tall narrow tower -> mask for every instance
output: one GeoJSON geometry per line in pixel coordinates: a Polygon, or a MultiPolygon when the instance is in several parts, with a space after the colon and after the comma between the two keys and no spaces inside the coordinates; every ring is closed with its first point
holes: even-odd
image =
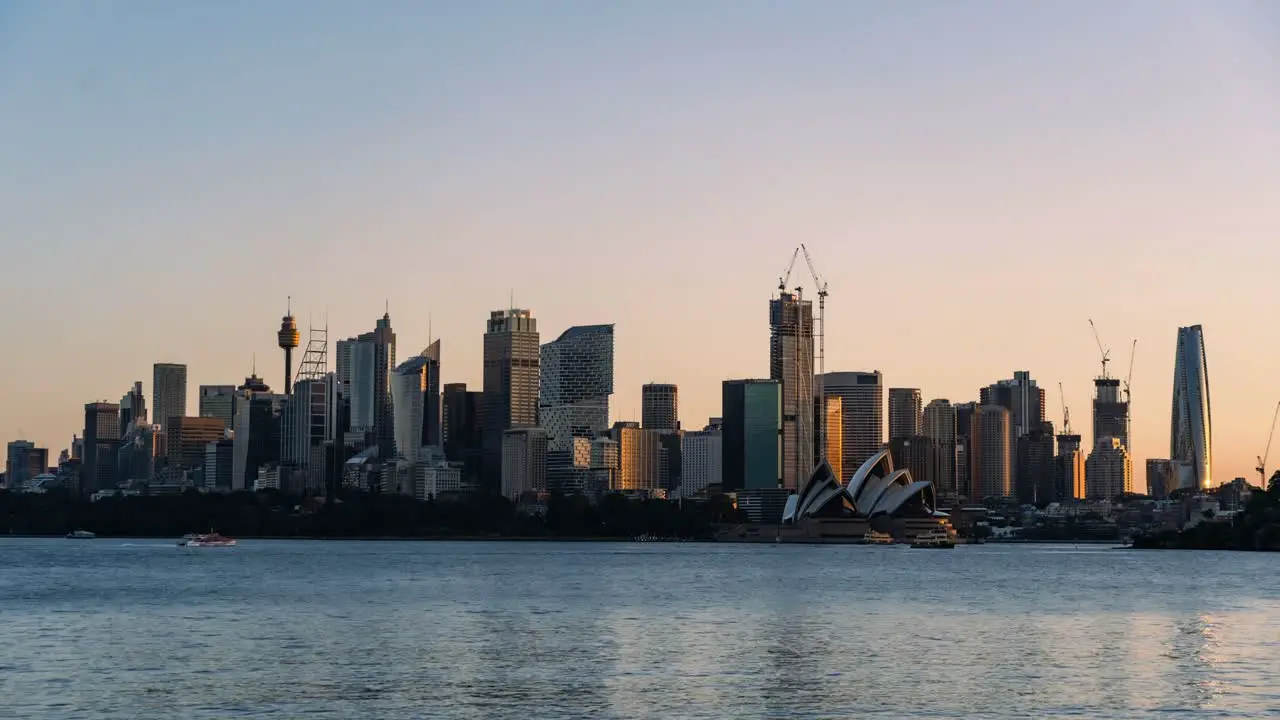
{"type": "Polygon", "coordinates": [[[292,358],[292,350],[300,345],[300,334],[297,328],[296,322],[291,312],[291,299],[290,297],[286,315],[282,319],[281,327],[278,333],[278,345],[284,352],[285,365],[284,378],[284,395],[290,395],[292,391],[292,372],[291,368],[292,358]]]}

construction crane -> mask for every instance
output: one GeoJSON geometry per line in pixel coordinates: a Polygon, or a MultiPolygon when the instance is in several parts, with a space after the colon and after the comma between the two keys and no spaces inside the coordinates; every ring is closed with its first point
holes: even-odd
{"type": "Polygon", "coordinates": [[[1107,364],[1110,360],[1109,354],[1109,350],[1104,348],[1093,320],[1090,317],[1089,323],[1093,331],[1101,357],[1101,365],[1102,369],[1101,376],[1102,379],[1108,379],[1107,368],[1107,364]]]}
{"type": "Polygon", "coordinates": [[[797,259],[800,253],[800,248],[796,248],[789,264],[784,274],[779,277],[779,282],[778,289],[780,293],[785,293],[787,289],[787,285],[797,259]]]}
{"type": "Polygon", "coordinates": [[[1063,414],[1063,435],[1070,435],[1070,424],[1069,409],[1065,402],[1065,396],[1062,383],[1059,381],[1060,398],[1063,414]]]}
{"type": "Polygon", "coordinates": [[[1269,432],[1265,449],[1263,454],[1257,458],[1258,462],[1257,470],[1260,476],[1260,485],[1263,489],[1267,489],[1267,479],[1265,471],[1265,467],[1275,430],[1277,418],[1280,418],[1280,402],[1278,402],[1273,417],[1273,421],[1269,432]]]}
{"type": "Polygon", "coordinates": [[[1131,347],[1131,354],[1129,367],[1127,375],[1123,385],[1123,388],[1125,403],[1128,404],[1130,399],[1130,386],[1134,365],[1134,358],[1136,351],[1138,340],[1135,338],[1131,347]]]}
{"type": "Polygon", "coordinates": [[[818,345],[817,360],[818,372],[814,390],[815,397],[819,398],[819,421],[820,425],[818,441],[820,445],[819,451],[821,459],[826,460],[827,417],[823,377],[825,373],[825,300],[827,296],[827,283],[817,270],[805,245],[801,243],[799,249],[803,254],[815,286],[817,290],[818,300],[818,314],[816,324],[816,338],[818,345]]]}

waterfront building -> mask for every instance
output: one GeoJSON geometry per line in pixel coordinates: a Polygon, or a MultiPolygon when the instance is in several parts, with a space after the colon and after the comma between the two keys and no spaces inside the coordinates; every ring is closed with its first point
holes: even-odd
{"type": "Polygon", "coordinates": [[[956,445],[957,441],[956,410],[946,398],[939,398],[931,401],[923,410],[923,434],[931,440],[935,457],[935,488],[942,503],[954,503],[960,493],[956,473],[956,445]]]}
{"type": "Polygon", "coordinates": [[[1119,438],[1104,437],[1098,440],[1086,462],[1086,490],[1089,499],[1113,499],[1123,493],[1131,493],[1133,490],[1131,461],[1126,448],[1119,438]]]}
{"type": "Polygon", "coordinates": [[[1011,414],[1008,409],[1000,405],[981,405],[976,408],[970,424],[971,502],[976,502],[991,498],[1002,498],[1011,497],[1013,493],[1012,477],[1011,414]]]}
{"type": "Polygon", "coordinates": [[[525,492],[545,492],[547,488],[547,468],[548,434],[542,427],[521,427],[505,430],[503,438],[502,477],[501,491],[503,496],[517,502],[525,492]]]}
{"type": "Polygon", "coordinates": [[[705,491],[709,486],[722,486],[723,438],[720,430],[708,428],[703,430],[685,432],[680,436],[682,463],[682,478],[680,489],[681,497],[690,497],[705,491]]]}

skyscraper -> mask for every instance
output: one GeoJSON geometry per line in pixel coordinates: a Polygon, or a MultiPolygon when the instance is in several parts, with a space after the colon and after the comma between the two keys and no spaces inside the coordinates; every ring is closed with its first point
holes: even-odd
{"type": "Polygon", "coordinates": [[[972,449],[973,429],[973,421],[977,413],[978,404],[974,401],[954,404],[956,420],[956,457],[955,466],[957,491],[960,495],[973,499],[976,491],[973,481],[973,453],[972,449]]]}
{"type": "Polygon", "coordinates": [[[1127,448],[1128,444],[1128,403],[1121,399],[1120,379],[1099,377],[1094,379],[1095,393],[1093,404],[1093,436],[1094,444],[1104,438],[1114,438],[1127,448]]]}
{"type": "Polygon", "coordinates": [[[615,490],[634,491],[648,491],[662,489],[662,461],[664,453],[661,441],[661,435],[658,430],[642,429],[637,422],[616,422],[610,432],[610,438],[617,442],[619,456],[615,490]]]}
{"type": "Polygon", "coordinates": [[[224,438],[226,426],[220,419],[209,417],[173,417],[165,428],[168,463],[169,468],[186,470],[204,467],[207,446],[224,438]]]}
{"type": "Polygon", "coordinates": [[[232,490],[252,489],[260,468],[265,464],[278,462],[281,454],[281,416],[287,399],[285,395],[271,393],[270,389],[256,374],[248,377],[238,389],[233,445],[233,465],[232,490]]]}
{"type": "Polygon", "coordinates": [[[200,417],[211,417],[221,419],[228,428],[233,428],[236,408],[236,401],[237,393],[235,385],[200,385],[198,389],[198,412],[200,417]]]}
{"type": "Polygon", "coordinates": [[[501,487],[503,451],[503,435],[507,429],[537,426],[540,383],[540,350],[537,323],[530,310],[510,308],[505,310],[492,311],[486,325],[484,340],[483,379],[484,404],[483,419],[483,483],[487,492],[498,493],[501,487]]]}
{"type": "Polygon", "coordinates": [[[861,466],[864,462],[880,450],[884,443],[884,392],[881,373],[875,372],[838,372],[826,373],[823,378],[823,391],[826,396],[840,397],[842,401],[842,431],[843,437],[842,482],[846,482],[861,466]]]}
{"type": "Polygon", "coordinates": [[[1040,427],[1018,437],[1016,447],[1015,455],[1014,491],[1020,502],[1042,505],[1058,500],[1055,479],[1055,467],[1054,436],[1052,422],[1043,422],[1040,427]]]}
{"type": "Polygon", "coordinates": [[[1012,379],[1001,380],[989,386],[980,389],[979,405],[998,405],[1006,408],[1010,412],[1011,428],[1015,439],[1041,428],[1045,413],[1045,393],[1031,377],[1029,371],[1015,371],[1012,379]]]}
{"type": "Polygon", "coordinates": [[[1133,492],[1131,460],[1128,455],[1127,449],[1118,438],[1104,437],[1098,440],[1087,460],[1085,476],[1087,496],[1092,499],[1113,499],[1122,493],[1133,492]]]}
{"type": "Polygon", "coordinates": [[[553,341],[540,347],[539,422],[548,432],[548,447],[552,450],[568,450],[574,438],[592,439],[609,428],[609,401],[614,389],[614,324],[570,327],[553,341]]]}
{"type": "Polygon", "coordinates": [[[38,475],[48,472],[48,449],[36,447],[34,443],[23,440],[8,442],[5,472],[5,482],[3,487],[13,490],[20,489],[28,482],[38,475]]]}
{"type": "Polygon", "coordinates": [[[641,405],[641,420],[643,428],[664,431],[673,431],[679,429],[678,402],[678,390],[676,384],[650,383],[642,386],[641,405]]]}
{"type": "Polygon", "coordinates": [[[722,437],[722,481],[725,491],[768,489],[782,488],[782,437],[783,433],[781,385],[777,380],[724,380],[722,387],[722,408],[723,414],[722,437]]]}
{"type": "Polygon", "coordinates": [[[153,379],[152,422],[166,428],[169,417],[186,417],[187,387],[187,368],[184,364],[158,363],[153,365],[153,379]]]}
{"type": "Polygon", "coordinates": [[[920,390],[916,388],[890,388],[888,392],[889,432],[889,440],[908,438],[923,435],[923,415],[922,400],[920,390]]]}
{"type": "Polygon", "coordinates": [[[395,436],[391,394],[391,381],[395,366],[396,348],[396,336],[392,328],[388,313],[376,322],[374,331],[337,343],[337,362],[339,378],[345,371],[350,377],[350,427],[352,432],[362,433],[368,446],[377,446],[382,460],[395,457],[395,436]]]}
{"type": "Polygon", "coordinates": [[[120,420],[119,425],[122,436],[133,424],[148,424],[148,412],[141,381],[136,381],[133,386],[122,398],[120,404],[120,420]]]}
{"type": "Polygon", "coordinates": [[[843,472],[844,444],[843,427],[843,401],[841,397],[833,395],[825,395],[825,397],[814,397],[815,467],[825,457],[835,477],[840,478],[843,472]],[[822,447],[823,440],[821,436],[824,423],[826,432],[825,439],[825,448],[822,447]]]}
{"type": "Polygon", "coordinates": [[[1178,329],[1173,383],[1170,456],[1179,489],[1209,489],[1213,488],[1212,467],[1212,432],[1210,395],[1206,353],[1202,328],[1199,324],[1178,329]]]}
{"type": "Polygon", "coordinates": [[[1087,499],[1085,472],[1085,457],[1081,449],[1081,436],[1074,434],[1064,433],[1057,436],[1057,455],[1055,461],[1055,494],[1058,501],[1087,499]]]}
{"type": "Polygon", "coordinates": [[[99,490],[113,488],[116,482],[117,453],[120,439],[119,416],[119,405],[112,403],[97,402],[85,404],[84,445],[84,454],[82,468],[82,492],[91,493],[99,490]]]}
{"type": "Polygon", "coordinates": [[[947,399],[939,398],[931,401],[923,410],[923,434],[931,440],[936,457],[935,464],[936,471],[935,489],[940,499],[945,497],[949,502],[954,502],[960,491],[957,484],[956,467],[956,410],[947,399]]]}
{"type": "Polygon", "coordinates": [[[1012,475],[1011,414],[1005,407],[998,405],[980,405],[974,414],[970,425],[971,483],[970,501],[980,501],[989,497],[1010,497],[1013,493],[1012,475]]]}
{"type": "Polygon", "coordinates": [[[783,487],[794,490],[807,480],[813,468],[814,446],[814,434],[812,426],[812,402],[814,382],[814,327],[812,302],[801,300],[796,294],[781,292],[778,298],[770,300],[770,378],[781,383],[782,403],[782,419],[783,487]]]}
{"type": "Polygon", "coordinates": [[[469,391],[465,383],[452,383],[443,385],[442,416],[442,436],[444,452],[448,461],[463,464],[463,477],[471,484],[478,483],[482,450],[482,421],[484,402],[484,393],[477,391],[469,391]]]}
{"type": "Polygon", "coordinates": [[[503,433],[501,493],[511,500],[518,500],[525,492],[544,492],[547,488],[547,468],[548,438],[545,429],[537,427],[521,427],[507,430],[503,433]]]}
{"type": "MultiPolygon", "coordinates": [[[[334,372],[317,377],[300,376],[294,382],[293,392],[282,409],[280,417],[281,443],[280,464],[302,478],[301,487],[291,487],[287,489],[317,496],[324,493],[328,460],[326,445],[337,441],[338,423],[338,409],[341,387],[334,372]]],[[[231,477],[232,471],[228,469],[227,478],[231,477]]]]}
{"type": "Polygon", "coordinates": [[[682,479],[680,490],[682,497],[691,497],[714,485],[722,485],[722,473],[723,451],[722,436],[719,430],[705,429],[701,431],[686,432],[681,435],[682,479]]]}

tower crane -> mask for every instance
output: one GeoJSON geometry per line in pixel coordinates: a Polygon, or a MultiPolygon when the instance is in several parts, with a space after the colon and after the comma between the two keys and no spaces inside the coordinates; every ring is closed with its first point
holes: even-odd
{"type": "Polygon", "coordinates": [[[819,400],[819,421],[820,425],[818,441],[820,445],[820,458],[826,460],[827,414],[826,410],[823,377],[825,373],[825,300],[827,296],[827,283],[817,270],[806,247],[802,242],[799,249],[803,254],[814,284],[817,289],[818,301],[818,313],[816,325],[816,338],[818,345],[817,358],[818,370],[817,379],[814,389],[814,394],[819,400]]]}
{"type": "Polygon", "coordinates": [[[1265,468],[1276,426],[1277,418],[1280,418],[1280,402],[1278,402],[1273,417],[1273,421],[1269,432],[1266,446],[1263,454],[1257,458],[1258,462],[1257,470],[1260,476],[1260,484],[1263,489],[1267,489],[1267,480],[1265,472],[1265,468]]]}
{"type": "Polygon", "coordinates": [[[800,248],[796,248],[789,264],[784,274],[779,277],[779,283],[778,288],[779,292],[786,292],[788,283],[795,264],[800,253],[800,248]]]}
{"type": "Polygon", "coordinates": [[[1070,424],[1069,409],[1065,403],[1065,396],[1062,383],[1059,381],[1060,398],[1063,414],[1063,435],[1070,435],[1070,424]]]}
{"type": "Polygon", "coordinates": [[[1099,349],[1101,357],[1101,367],[1102,369],[1101,376],[1104,380],[1108,378],[1107,369],[1107,364],[1110,360],[1109,354],[1109,350],[1104,348],[1094,322],[1090,317],[1089,322],[1099,349]]]}
{"type": "Polygon", "coordinates": [[[1131,347],[1131,355],[1128,373],[1124,382],[1123,387],[1125,403],[1128,404],[1130,400],[1130,386],[1134,365],[1134,358],[1136,351],[1138,340],[1135,338],[1131,347]]]}

